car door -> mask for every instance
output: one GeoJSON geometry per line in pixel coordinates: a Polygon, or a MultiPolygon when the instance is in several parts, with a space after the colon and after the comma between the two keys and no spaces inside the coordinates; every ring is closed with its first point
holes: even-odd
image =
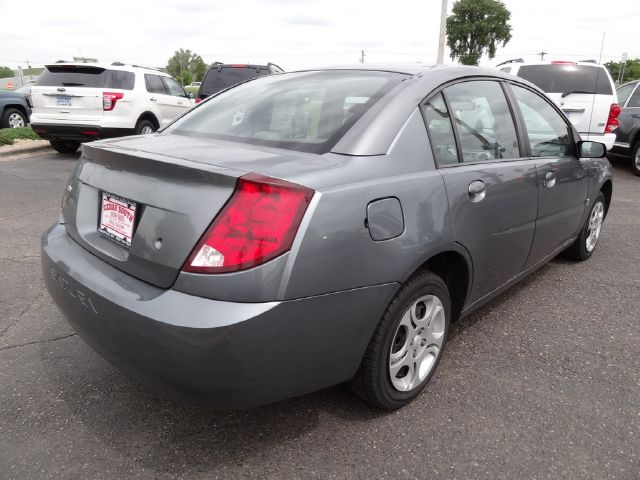
{"type": "Polygon", "coordinates": [[[172,119],[180,115],[191,106],[191,101],[190,99],[182,87],[170,77],[161,77],[166,89],[171,97],[171,109],[172,119]]]}
{"type": "Polygon", "coordinates": [[[161,76],[153,74],[145,74],[145,83],[148,94],[148,98],[155,106],[159,115],[158,119],[161,127],[165,125],[176,116],[175,111],[175,99],[170,95],[169,95],[161,76]]]}
{"type": "Polygon", "coordinates": [[[520,140],[511,110],[500,82],[489,80],[472,80],[450,85],[424,105],[425,118],[438,167],[444,179],[453,222],[455,241],[463,246],[471,255],[474,269],[472,290],[469,299],[471,303],[484,297],[508,282],[520,273],[526,261],[533,239],[537,205],[538,190],[535,165],[520,149],[520,140]],[[453,137],[446,131],[448,118],[452,119],[453,137]]]}
{"type": "Polygon", "coordinates": [[[586,207],[588,184],[588,166],[578,156],[572,128],[563,115],[542,95],[522,86],[510,85],[525,131],[525,141],[536,168],[539,189],[538,208],[534,241],[526,266],[534,265],[563,246],[578,232],[586,207]]]}

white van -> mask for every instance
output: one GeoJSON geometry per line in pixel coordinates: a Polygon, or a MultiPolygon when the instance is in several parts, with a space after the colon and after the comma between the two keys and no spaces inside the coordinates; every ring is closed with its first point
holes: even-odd
{"type": "Polygon", "coordinates": [[[504,72],[516,75],[529,81],[544,91],[547,95],[565,114],[576,128],[584,140],[604,143],[609,151],[613,147],[616,137],[614,131],[618,125],[617,117],[621,111],[617,103],[617,95],[614,83],[606,67],[592,62],[554,61],[524,62],[521,58],[499,64],[496,68],[504,72]]]}

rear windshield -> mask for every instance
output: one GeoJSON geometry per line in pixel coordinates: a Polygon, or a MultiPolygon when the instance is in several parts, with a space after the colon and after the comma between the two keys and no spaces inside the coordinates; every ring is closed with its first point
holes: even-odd
{"type": "Polygon", "coordinates": [[[271,74],[270,70],[266,67],[258,69],[253,67],[222,67],[219,69],[215,68],[209,70],[203,80],[200,91],[200,96],[203,98],[219,92],[227,88],[237,84],[257,77],[271,74]]]}
{"type": "Polygon", "coordinates": [[[41,73],[36,84],[39,86],[105,88],[128,90],[134,89],[135,75],[131,72],[116,70],[109,70],[97,67],[81,66],[62,65],[60,66],[49,66],[41,73]]]}
{"type": "Polygon", "coordinates": [[[537,65],[521,66],[518,71],[517,75],[531,82],[547,93],[560,93],[569,94],[573,92],[578,93],[591,93],[609,95],[613,94],[611,83],[603,68],[596,66],[565,64],[551,64],[547,65],[537,65]]]}
{"type": "Polygon", "coordinates": [[[405,79],[405,75],[387,72],[346,70],[339,71],[305,72],[269,76],[233,88],[202,104],[180,119],[166,131],[171,133],[202,138],[212,138],[317,153],[327,153],[337,142],[369,108],[391,89],[405,79]]]}

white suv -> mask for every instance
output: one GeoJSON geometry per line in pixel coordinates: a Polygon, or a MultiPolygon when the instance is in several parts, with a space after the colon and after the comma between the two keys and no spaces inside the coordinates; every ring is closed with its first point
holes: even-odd
{"type": "Polygon", "coordinates": [[[553,102],[562,110],[579,132],[583,140],[604,143],[609,151],[613,146],[616,138],[614,131],[618,124],[617,117],[621,111],[617,103],[617,93],[612,79],[608,71],[604,66],[591,62],[551,61],[543,61],[531,63],[518,59],[499,64],[496,68],[504,72],[516,75],[529,81],[542,89],[553,102]]]}
{"type": "Polygon", "coordinates": [[[74,153],[82,142],[111,137],[151,133],[166,125],[193,105],[194,101],[170,75],[158,70],[119,63],[102,64],[69,63],[65,62],[46,66],[31,92],[33,111],[31,118],[32,128],[43,138],[47,139],[59,153],[74,153]]]}

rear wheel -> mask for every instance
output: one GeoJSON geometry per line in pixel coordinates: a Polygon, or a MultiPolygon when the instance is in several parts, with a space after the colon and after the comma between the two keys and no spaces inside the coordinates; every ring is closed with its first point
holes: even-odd
{"type": "Polygon", "coordinates": [[[604,201],[604,195],[600,192],[591,208],[588,218],[583,227],[579,236],[573,244],[563,253],[566,257],[581,261],[587,260],[593,254],[601,231],[606,209],[604,201]]]}
{"type": "Polygon", "coordinates": [[[635,145],[632,154],[631,159],[631,163],[632,169],[635,174],[635,175],[640,176],[640,141],[638,141],[635,145]]]}
{"type": "Polygon", "coordinates": [[[1,126],[3,128],[19,128],[27,126],[27,121],[26,117],[20,110],[13,108],[7,108],[4,113],[2,117],[1,126]]]}
{"type": "Polygon", "coordinates": [[[409,280],[396,295],[385,311],[375,331],[367,349],[358,372],[350,384],[355,393],[376,407],[391,410],[401,408],[413,400],[424,388],[433,374],[441,357],[448,332],[450,320],[450,299],[447,287],[443,280],[431,272],[425,271],[409,280]]]}
{"type": "Polygon", "coordinates": [[[57,152],[62,153],[75,153],[80,146],[80,142],[63,140],[50,140],[51,145],[57,152]]]}
{"type": "Polygon", "coordinates": [[[141,135],[150,134],[155,132],[156,130],[155,125],[149,120],[143,119],[138,122],[138,123],[136,127],[136,134],[141,135]]]}

